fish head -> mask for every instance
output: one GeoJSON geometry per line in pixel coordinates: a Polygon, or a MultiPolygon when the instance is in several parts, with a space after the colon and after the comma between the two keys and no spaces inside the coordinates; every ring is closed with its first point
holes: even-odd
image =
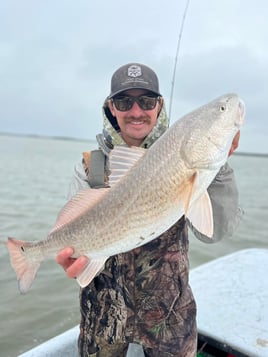
{"type": "Polygon", "coordinates": [[[186,162],[188,167],[193,168],[220,168],[226,161],[234,138],[244,121],[245,113],[245,106],[243,102],[237,94],[226,94],[195,110],[183,118],[185,127],[187,126],[181,147],[181,154],[186,162]]]}

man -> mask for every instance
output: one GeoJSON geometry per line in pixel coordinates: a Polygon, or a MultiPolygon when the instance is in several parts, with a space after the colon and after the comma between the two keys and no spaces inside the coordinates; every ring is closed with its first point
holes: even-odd
{"type": "MultiPolygon", "coordinates": [[[[149,243],[132,251],[111,257],[106,263],[103,271],[86,287],[80,291],[81,317],[79,343],[79,352],[82,357],[90,356],[103,357],[139,356],[162,357],[169,356],[192,357],[196,355],[197,338],[196,321],[196,305],[188,281],[189,270],[188,253],[188,226],[190,226],[196,236],[207,243],[211,240],[200,233],[186,221],[183,217],[162,235],[149,243]]],[[[148,148],[165,132],[169,125],[163,98],[160,93],[157,75],[149,68],[141,64],[134,63],[122,66],[114,74],[111,81],[111,92],[103,105],[104,123],[103,135],[97,136],[100,150],[94,153],[84,155],[83,161],[76,166],[75,175],[71,185],[70,196],[74,195],[78,190],[87,187],[95,188],[107,185],[106,165],[107,155],[114,145],[137,146],[148,148]]],[[[238,205],[238,196],[232,169],[225,163],[208,190],[212,203],[215,229],[212,241],[216,241],[231,235],[239,222],[240,212],[238,205]]],[[[69,247],[60,252],[56,261],[63,266],[68,277],[73,278],[81,272],[87,263],[88,257],[72,258],[73,249],[69,247]]],[[[230,155],[237,148],[239,139],[239,133],[234,140],[230,151],[230,155]]]]}

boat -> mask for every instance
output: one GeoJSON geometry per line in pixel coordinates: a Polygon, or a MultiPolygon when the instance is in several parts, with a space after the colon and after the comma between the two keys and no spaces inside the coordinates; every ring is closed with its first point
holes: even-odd
{"type": "MultiPolygon", "coordinates": [[[[198,348],[197,357],[268,357],[268,249],[251,248],[238,251],[216,259],[190,270],[190,282],[197,304],[198,348]]],[[[22,354],[17,357],[78,357],[77,342],[79,331],[79,325],[74,327],[55,337],[22,354]]]]}

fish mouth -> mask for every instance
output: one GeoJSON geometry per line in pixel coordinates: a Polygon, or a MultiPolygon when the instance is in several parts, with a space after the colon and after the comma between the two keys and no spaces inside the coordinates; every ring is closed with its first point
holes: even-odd
{"type": "Polygon", "coordinates": [[[239,114],[237,120],[235,124],[240,127],[244,122],[245,116],[245,104],[242,99],[239,98],[238,108],[238,112],[239,114]]]}

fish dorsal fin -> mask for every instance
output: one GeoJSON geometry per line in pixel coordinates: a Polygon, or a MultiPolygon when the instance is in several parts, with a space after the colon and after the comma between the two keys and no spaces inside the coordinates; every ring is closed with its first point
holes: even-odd
{"type": "Polygon", "coordinates": [[[108,188],[93,189],[89,188],[90,189],[84,189],[80,191],[72,198],[65,204],[59,213],[55,225],[50,233],[52,233],[59,229],[63,226],[73,221],[90,209],[108,193],[110,189],[108,188]]]}
{"type": "Polygon", "coordinates": [[[109,179],[109,186],[115,185],[122,177],[126,175],[129,170],[144,156],[147,150],[143,148],[137,147],[132,147],[116,146],[111,151],[109,155],[109,168],[111,172],[109,179]]]}
{"type": "MultiPolygon", "coordinates": [[[[94,189],[88,188],[90,189],[84,189],[80,191],[66,203],[59,213],[55,225],[50,233],[52,233],[59,229],[63,226],[75,220],[89,210],[109,192],[111,188],[104,188],[94,189]]],[[[115,146],[109,155],[109,168],[111,172],[109,179],[109,186],[112,187],[130,170],[141,157],[145,154],[146,150],[138,147],[131,147],[115,146]]]]}
{"type": "Polygon", "coordinates": [[[212,238],[214,229],[213,222],[213,213],[211,201],[207,191],[205,191],[197,200],[193,202],[193,203],[189,209],[187,215],[187,217],[198,231],[204,235],[210,238],[212,238]]]}

